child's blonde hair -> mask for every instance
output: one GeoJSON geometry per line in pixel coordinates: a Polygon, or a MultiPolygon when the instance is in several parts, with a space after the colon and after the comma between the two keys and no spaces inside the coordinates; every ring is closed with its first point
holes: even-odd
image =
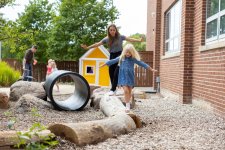
{"type": "Polygon", "coordinates": [[[52,66],[53,68],[57,68],[56,62],[53,60],[52,62],[52,66]]]}
{"type": "Polygon", "coordinates": [[[50,59],[48,60],[48,64],[49,64],[54,60],[50,59]]]}
{"type": "Polygon", "coordinates": [[[119,64],[123,59],[127,56],[125,56],[127,51],[129,51],[131,53],[131,57],[136,59],[136,60],[140,61],[140,55],[139,54],[133,45],[134,44],[126,44],[123,49],[122,54],[120,56],[119,64]]]}

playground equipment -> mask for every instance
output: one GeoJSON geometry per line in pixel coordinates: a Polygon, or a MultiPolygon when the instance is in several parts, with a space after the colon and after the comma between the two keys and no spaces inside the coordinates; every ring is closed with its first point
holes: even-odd
{"type": "Polygon", "coordinates": [[[84,77],[77,73],[69,71],[63,70],[57,70],[50,74],[46,80],[44,87],[48,97],[51,101],[54,107],[59,110],[80,110],[84,108],[88,102],[90,97],[90,88],[88,83],[84,77]],[[64,100],[58,100],[54,99],[52,92],[54,86],[57,81],[58,80],[63,77],[71,77],[71,79],[73,79],[75,87],[74,92],[70,97],[64,100]]]}

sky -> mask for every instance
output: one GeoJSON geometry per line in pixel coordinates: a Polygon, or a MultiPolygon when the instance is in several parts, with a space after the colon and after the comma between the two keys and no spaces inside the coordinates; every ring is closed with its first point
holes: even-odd
{"type": "MultiPolygon", "coordinates": [[[[115,21],[115,24],[119,27],[121,28],[119,30],[122,35],[124,35],[129,36],[133,34],[138,33],[146,34],[147,30],[146,25],[147,27],[147,0],[113,0],[113,4],[118,10],[120,14],[119,17],[119,19],[115,21]]],[[[19,17],[18,16],[17,14],[23,12],[26,4],[27,5],[29,1],[30,0],[16,0],[16,4],[19,4],[16,6],[11,7],[7,7],[0,9],[1,14],[2,13],[4,13],[4,18],[8,18],[10,20],[14,20],[19,17]]],[[[55,0],[49,0],[51,2],[55,0]]]]}

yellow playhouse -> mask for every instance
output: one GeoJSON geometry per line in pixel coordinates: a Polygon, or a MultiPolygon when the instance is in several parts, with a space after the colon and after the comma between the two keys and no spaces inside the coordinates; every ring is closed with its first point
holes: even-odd
{"type": "Polygon", "coordinates": [[[98,46],[100,47],[93,48],[87,51],[79,60],[79,74],[80,74],[87,80],[90,85],[101,86],[110,86],[110,80],[108,70],[108,66],[106,66],[99,68],[99,66],[106,62],[108,59],[109,61],[109,53],[107,49],[103,46],[98,46]]]}

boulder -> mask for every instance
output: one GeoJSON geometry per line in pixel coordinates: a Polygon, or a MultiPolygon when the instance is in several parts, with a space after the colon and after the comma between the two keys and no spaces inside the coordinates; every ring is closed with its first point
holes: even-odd
{"type": "Polygon", "coordinates": [[[18,101],[20,97],[24,95],[25,94],[30,94],[38,98],[45,100],[47,99],[47,96],[44,88],[42,84],[38,82],[19,81],[18,81],[14,83],[10,88],[9,100],[12,101],[18,101]]]}
{"type": "Polygon", "coordinates": [[[8,109],[9,107],[9,100],[8,95],[4,92],[0,92],[0,109],[8,109]]]}
{"type": "Polygon", "coordinates": [[[20,113],[21,114],[29,112],[31,112],[33,108],[37,108],[38,110],[47,109],[53,109],[53,107],[51,103],[46,101],[44,101],[38,98],[33,96],[34,95],[26,94],[22,96],[21,97],[16,103],[14,107],[10,108],[11,109],[16,113],[20,113]]]}

